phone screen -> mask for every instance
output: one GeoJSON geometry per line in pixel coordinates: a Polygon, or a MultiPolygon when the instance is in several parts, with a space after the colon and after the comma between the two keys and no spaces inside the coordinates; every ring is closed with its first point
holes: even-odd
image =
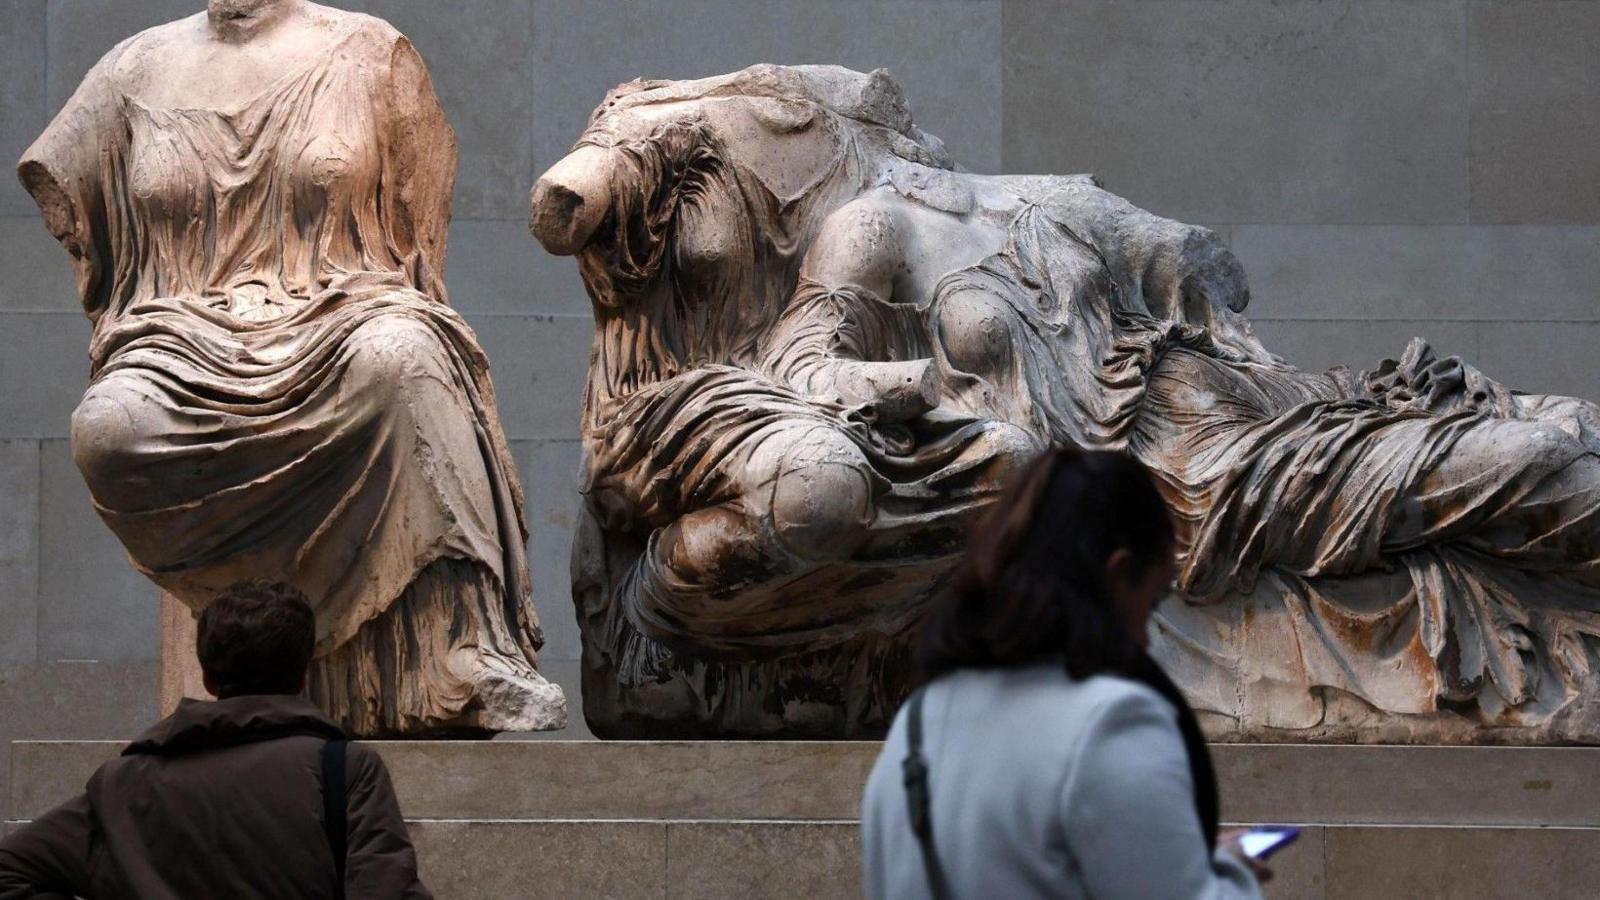
{"type": "Polygon", "coordinates": [[[1258,860],[1265,859],[1279,849],[1295,840],[1299,835],[1299,829],[1291,827],[1261,827],[1252,829],[1239,838],[1240,848],[1245,855],[1258,860]]]}

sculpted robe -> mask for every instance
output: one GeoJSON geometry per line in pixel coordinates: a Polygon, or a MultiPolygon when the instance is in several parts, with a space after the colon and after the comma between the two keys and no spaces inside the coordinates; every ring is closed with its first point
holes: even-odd
{"type": "MultiPolygon", "coordinates": [[[[486,679],[535,693],[559,710],[560,694],[533,671],[540,630],[530,601],[521,492],[496,412],[486,358],[465,322],[447,305],[442,270],[455,161],[454,140],[417,53],[392,27],[364,15],[337,14],[328,45],[233,107],[205,108],[150,104],[122,89],[117,64],[160,29],[130,38],[106,56],[22,160],[19,173],[74,260],[84,307],[93,323],[90,388],[73,418],[73,449],[99,511],[141,571],[197,610],[222,588],[245,577],[288,580],[312,597],[318,621],[312,696],[358,734],[405,731],[448,723],[484,703],[486,679]]],[[[515,720],[490,715],[477,724],[518,728],[515,720]]]]}
{"type": "Polygon", "coordinates": [[[1455,358],[1440,359],[1421,340],[1365,378],[1305,372],[1272,357],[1237,318],[1215,310],[1203,324],[1176,310],[1155,310],[1131,288],[1131,269],[1086,243],[1046,199],[1017,216],[1004,251],[943,279],[929,310],[953,294],[977,292],[997,300],[1005,350],[994,374],[964,398],[970,411],[1027,427],[1048,442],[1127,451],[1151,468],[1174,512],[1184,553],[1176,587],[1189,606],[1170,603],[1159,616],[1157,653],[1181,671],[1200,708],[1236,717],[1244,692],[1281,692],[1269,708],[1278,726],[1309,728],[1322,722],[1321,704],[1306,687],[1337,687],[1389,712],[1428,714],[1449,703],[1473,703],[1483,725],[1550,726],[1554,734],[1583,735],[1596,728],[1579,698],[1589,689],[1592,645],[1600,636],[1600,474],[1595,405],[1578,399],[1517,394],[1455,358]]]}

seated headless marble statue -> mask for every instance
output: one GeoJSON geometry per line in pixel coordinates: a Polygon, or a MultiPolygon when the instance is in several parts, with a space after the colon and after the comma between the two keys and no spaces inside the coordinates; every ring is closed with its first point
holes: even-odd
{"type": "Polygon", "coordinates": [[[76,267],[83,305],[93,324],[91,385],[72,418],[72,448],[99,511],[142,572],[196,610],[238,579],[289,580],[314,599],[318,641],[310,694],[347,729],[362,735],[561,727],[565,700],[534,668],[540,633],[531,601],[520,486],[496,414],[486,358],[466,324],[448,305],[442,277],[456,145],[420,58],[406,39],[381,20],[294,0],[212,0],[206,12],[139,33],[102,58],[19,165],[19,174],[76,267]]]}
{"type": "Polygon", "coordinates": [[[549,251],[576,254],[598,318],[583,420],[585,515],[574,552],[574,588],[585,639],[585,706],[596,733],[619,736],[728,734],[869,735],[882,728],[908,683],[907,633],[960,546],[962,531],[1016,462],[1048,443],[1127,451],[1152,468],[1175,511],[1183,555],[1175,602],[1160,620],[1157,645],[1221,736],[1290,730],[1338,738],[1384,726],[1391,737],[1470,741],[1509,725],[1496,740],[1577,738],[1600,731],[1589,712],[1594,638],[1600,634],[1600,411],[1583,400],[1517,394],[1420,342],[1368,375],[1304,373],[1267,352],[1240,314],[1250,299],[1242,269],[1214,233],[1142,212],[1083,176],[979,176],[956,170],[938,141],[915,127],[897,86],[883,73],[763,66],[695,82],[630,82],[609,94],[574,149],[534,186],[532,229],[549,251]]]}

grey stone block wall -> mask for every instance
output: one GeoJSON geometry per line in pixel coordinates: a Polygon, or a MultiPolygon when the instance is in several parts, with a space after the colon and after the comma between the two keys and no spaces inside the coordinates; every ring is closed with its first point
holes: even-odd
{"type": "Polygon", "coordinates": [[[1399,353],[1411,335],[1426,337],[1442,353],[1463,355],[1515,388],[1600,398],[1600,363],[1592,353],[1600,307],[1595,268],[1600,229],[1600,3],[1564,0],[1005,0],[1003,163],[1007,171],[1093,171],[1117,192],[1155,212],[1215,227],[1230,240],[1252,280],[1251,316],[1271,348],[1308,369],[1345,364],[1359,371],[1399,353]]]}
{"type": "Polygon", "coordinates": [[[750,0],[538,0],[534,4],[534,145],[536,161],[547,165],[565,153],[608,88],[632,78],[692,78],[731,71],[753,63],[835,63],[859,69],[887,68],[900,77],[921,125],[941,137],[976,171],[996,171],[1001,159],[1000,125],[1002,4],[997,0],[815,0],[803,3],[750,0]]]}
{"type": "Polygon", "coordinates": [[[1207,223],[1260,222],[1416,223],[1462,222],[1468,194],[1463,138],[1467,128],[1465,4],[1454,0],[1309,0],[1192,2],[1188,0],[1006,0],[1005,163],[1010,171],[1094,171],[1135,203],[1182,220],[1207,223]]]}
{"type": "MultiPolygon", "coordinates": [[[[0,31],[0,156],[7,160],[15,159],[46,122],[46,48],[43,40],[46,17],[46,0],[3,0],[0,4],[0,21],[6,22],[6,28],[0,31]]],[[[0,217],[31,212],[31,206],[21,191],[8,187],[0,193],[0,217]]]]}
{"type": "MultiPolygon", "coordinates": [[[[564,153],[607,88],[630,77],[697,77],[764,61],[886,67],[903,81],[919,120],[973,171],[1097,172],[1111,188],[1154,211],[1219,228],[1251,273],[1257,329],[1277,352],[1308,367],[1371,367],[1417,333],[1518,387],[1600,398],[1600,82],[1600,4],[1579,0],[818,0],[802,4],[775,0],[351,0],[341,4],[385,17],[408,35],[427,61],[462,148],[447,283],[490,354],[505,423],[527,488],[535,585],[548,640],[541,662],[577,703],[577,632],[566,588],[568,542],[576,507],[576,412],[588,352],[589,310],[573,262],[543,255],[525,232],[526,192],[537,172],[564,153]]],[[[154,712],[155,591],[132,571],[90,507],[66,446],[68,419],[87,378],[87,325],[77,310],[67,258],[45,233],[29,200],[9,176],[0,177],[0,598],[0,724],[0,774],[9,736],[95,737],[125,737],[154,712]]],[[[13,161],[105,51],[139,29],[201,10],[203,0],[0,0],[0,156],[13,161]]]]}

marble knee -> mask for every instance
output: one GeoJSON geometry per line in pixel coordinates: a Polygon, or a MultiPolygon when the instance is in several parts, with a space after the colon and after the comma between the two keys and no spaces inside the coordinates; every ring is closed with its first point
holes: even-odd
{"type": "Polygon", "coordinates": [[[1534,421],[1483,419],[1466,429],[1417,486],[1397,502],[1385,530],[1390,546],[1410,546],[1422,542],[1462,540],[1497,554],[1518,553],[1561,531],[1576,538],[1575,520],[1600,508],[1600,481],[1596,477],[1596,458],[1579,439],[1556,425],[1534,421]]]}
{"type": "Polygon", "coordinates": [[[991,470],[997,479],[1003,479],[1011,473],[1023,467],[1045,449],[1046,445],[1039,437],[1026,429],[1011,423],[995,420],[987,423],[978,445],[993,461],[991,470]]]}
{"type": "Polygon", "coordinates": [[[443,367],[444,352],[439,336],[423,322],[405,316],[385,315],[364,322],[346,339],[346,366],[340,389],[345,396],[358,396],[380,405],[409,401],[416,385],[421,381],[431,378],[450,380],[443,367]]]}
{"type": "Polygon", "coordinates": [[[1008,304],[990,294],[974,290],[961,290],[942,297],[937,308],[937,324],[940,341],[949,362],[957,370],[977,376],[1004,370],[1010,363],[1010,319],[1015,313],[1008,304]]]}
{"type": "Polygon", "coordinates": [[[1440,467],[1449,484],[1472,484],[1488,473],[1504,470],[1507,466],[1535,473],[1553,473],[1565,467],[1574,459],[1585,454],[1586,449],[1580,439],[1557,425],[1541,421],[1487,420],[1468,431],[1459,439],[1440,467]]]}
{"type": "Polygon", "coordinates": [[[805,434],[789,446],[775,472],[771,496],[771,522],[777,538],[791,554],[808,561],[844,559],[856,550],[868,535],[874,511],[872,483],[867,462],[857,447],[842,435],[820,429],[805,434]]]}
{"type": "Polygon", "coordinates": [[[146,495],[148,488],[135,465],[140,448],[153,438],[160,436],[162,415],[154,398],[148,395],[136,377],[114,374],[92,384],[71,416],[70,444],[74,460],[97,503],[110,508],[130,508],[151,499],[146,495]]]}

